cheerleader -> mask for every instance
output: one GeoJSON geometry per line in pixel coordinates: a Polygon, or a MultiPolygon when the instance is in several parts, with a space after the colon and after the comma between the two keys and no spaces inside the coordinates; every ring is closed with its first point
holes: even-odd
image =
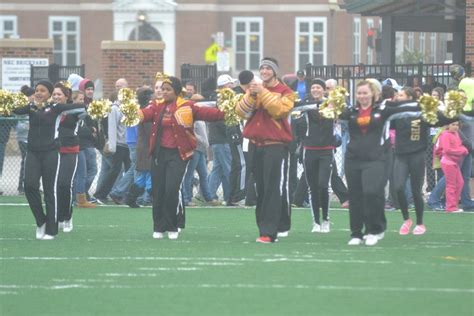
{"type": "MultiPolygon", "coordinates": [[[[60,155],[58,169],[57,185],[58,205],[58,215],[59,229],[63,228],[63,232],[71,232],[73,228],[72,215],[73,209],[72,205],[73,183],[78,164],[79,140],[77,133],[78,129],[79,115],[85,116],[85,108],[80,108],[63,112],[59,118],[58,138],[59,142],[59,151],[60,155]]],[[[61,83],[57,83],[54,87],[52,98],[54,103],[59,104],[63,104],[72,103],[71,95],[73,91],[61,83]]]]}
{"type": "Polygon", "coordinates": [[[63,111],[75,109],[84,107],[84,105],[64,104],[56,104],[48,102],[53,92],[54,87],[51,82],[44,80],[40,80],[35,86],[35,93],[34,102],[15,110],[14,114],[28,114],[29,118],[30,128],[28,134],[28,141],[27,154],[25,162],[25,194],[36,221],[36,238],[40,240],[52,240],[58,232],[58,216],[56,184],[59,169],[58,161],[59,156],[57,142],[55,139],[56,130],[59,116],[63,111]],[[44,213],[40,191],[40,179],[42,180],[46,210],[46,214],[44,213]]]}
{"type": "Polygon", "coordinates": [[[196,147],[196,140],[193,130],[194,120],[218,121],[224,119],[224,113],[214,108],[210,108],[194,106],[193,102],[181,98],[182,85],[179,79],[175,77],[170,77],[163,80],[162,89],[163,101],[154,100],[145,108],[138,111],[142,122],[153,122],[149,143],[149,151],[153,159],[151,168],[152,180],[153,208],[153,238],[162,239],[167,231],[169,239],[178,239],[178,218],[184,211],[184,206],[180,194],[180,190],[188,162],[192,158],[193,152],[196,147]]]}
{"type": "MultiPolygon", "coordinates": [[[[333,151],[335,148],[336,139],[334,133],[334,120],[323,118],[317,109],[304,112],[303,121],[300,119],[298,125],[303,123],[304,127],[304,131],[302,137],[302,144],[304,149],[303,156],[304,173],[309,187],[310,202],[313,218],[313,225],[312,232],[328,233],[330,231],[329,214],[329,196],[328,187],[331,174],[333,159],[333,151]],[[322,224],[320,218],[320,208],[322,211],[322,224]]],[[[319,105],[324,101],[325,83],[322,79],[314,79],[311,84],[310,91],[311,97],[304,101],[308,104],[315,103],[319,105]]],[[[300,131],[301,127],[295,130],[300,131]]]]}
{"type": "Polygon", "coordinates": [[[346,109],[339,118],[348,121],[350,139],[345,156],[345,170],[349,194],[349,207],[351,238],[347,245],[359,245],[363,243],[364,229],[365,228],[366,239],[365,244],[369,246],[375,245],[379,240],[383,239],[386,226],[386,221],[384,211],[384,190],[387,179],[386,164],[388,145],[385,135],[386,128],[385,124],[392,114],[407,111],[417,111],[421,109],[415,104],[407,104],[414,106],[394,107],[385,106],[375,102],[379,99],[381,90],[371,81],[365,80],[357,84],[356,91],[356,104],[350,109],[346,109]]]}

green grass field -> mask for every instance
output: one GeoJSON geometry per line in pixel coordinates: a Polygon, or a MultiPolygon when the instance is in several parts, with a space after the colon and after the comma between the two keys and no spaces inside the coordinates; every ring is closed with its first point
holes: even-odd
{"type": "Polygon", "coordinates": [[[328,234],[311,234],[311,217],[308,209],[295,209],[293,215],[293,228],[288,238],[266,245],[254,243],[257,233],[253,209],[223,208],[187,208],[187,227],[177,241],[152,239],[151,208],[142,208],[137,210],[121,207],[100,207],[96,209],[75,209],[73,233],[61,234],[53,241],[36,241],[33,217],[27,206],[6,205],[14,202],[26,203],[24,198],[0,197],[0,315],[9,315],[302,315],[474,315],[474,214],[450,214],[427,212],[425,221],[428,231],[424,236],[398,236],[401,215],[397,212],[387,213],[389,227],[384,240],[374,247],[345,245],[349,239],[347,211],[335,210],[331,212],[332,231],[328,234]]]}

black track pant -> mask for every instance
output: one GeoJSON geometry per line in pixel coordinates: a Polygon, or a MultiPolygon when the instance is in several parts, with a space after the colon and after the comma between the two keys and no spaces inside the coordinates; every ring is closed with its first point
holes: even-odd
{"type": "Polygon", "coordinates": [[[59,154],[57,150],[38,152],[28,150],[25,162],[25,182],[24,184],[25,194],[36,221],[38,227],[46,223],[46,234],[55,236],[58,232],[57,218],[58,214],[57,210],[56,185],[58,170],[58,160],[59,154]],[[44,215],[41,197],[39,189],[40,185],[40,178],[42,181],[46,211],[44,215]]]}
{"type": "Polygon", "coordinates": [[[289,204],[289,197],[287,185],[288,161],[288,153],[287,146],[282,144],[258,147],[252,144],[249,147],[249,154],[252,155],[253,167],[253,173],[255,177],[257,195],[256,218],[257,225],[259,229],[260,236],[268,236],[275,239],[278,232],[289,231],[291,224],[291,207],[289,204]]]}
{"type": "Polygon", "coordinates": [[[228,203],[236,203],[244,199],[246,194],[245,187],[246,189],[246,164],[244,155],[241,144],[230,143],[231,157],[231,169],[229,179],[229,184],[230,188],[229,199],[228,203]]]}
{"type": "Polygon", "coordinates": [[[245,205],[248,206],[252,206],[256,205],[256,199],[257,201],[254,176],[252,170],[252,162],[250,153],[248,151],[243,153],[246,161],[246,187],[245,191],[246,191],[245,205]]]}
{"type": "Polygon", "coordinates": [[[417,225],[423,224],[423,219],[424,203],[422,193],[422,187],[424,182],[425,164],[425,150],[413,153],[400,155],[395,155],[394,172],[394,184],[400,207],[404,220],[409,219],[408,206],[407,200],[405,194],[405,188],[408,177],[410,177],[411,187],[416,211],[417,225]]]}
{"type": "Polygon", "coordinates": [[[172,149],[161,147],[157,157],[154,157],[151,170],[152,179],[153,213],[154,232],[176,232],[178,228],[184,228],[184,205],[181,192],[181,188],[188,161],[182,160],[177,149],[172,149]]]}
{"type": "Polygon", "coordinates": [[[59,171],[57,183],[58,209],[58,222],[67,221],[71,219],[73,210],[72,205],[72,193],[73,195],[72,187],[75,174],[77,169],[78,157],[78,153],[61,153],[58,167],[59,171]]]}
{"type": "Polygon", "coordinates": [[[345,170],[349,194],[349,208],[351,237],[356,238],[362,238],[364,226],[366,234],[378,234],[384,232],[386,228],[386,220],[384,210],[384,190],[387,176],[386,167],[386,163],[384,160],[376,161],[360,161],[345,159],[345,170]]]}
{"type": "Polygon", "coordinates": [[[320,224],[320,209],[322,209],[322,217],[324,221],[328,221],[329,199],[329,195],[328,191],[329,181],[331,174],[331,164],[333,161],[332,151],[322,150],[324,151],[312,150],[304,150],[304,165],[306,181],[309,187],[310,204],[311,206],[314,223],[320,224]]]}
{"type": "MultiPolygon", "coordinates": [[[[348,190],[338,173],[337,166],[336,162],[333,159],[332,166],[332,170],[330,179],[331,183],[331,187],[333,192],[337,197],[341,204],[349,200],[348,190]]],[[[303,172],[298,182],[297,188],[294,193],[292,205],[293,204],[297,206],[302,207],[308,191],[308,186],[307,184],[305,172],[303,172]]]]}

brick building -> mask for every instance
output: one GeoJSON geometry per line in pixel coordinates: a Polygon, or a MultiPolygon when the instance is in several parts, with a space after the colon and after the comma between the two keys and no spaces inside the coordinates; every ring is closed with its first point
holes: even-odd
{"type": "MultiPolygon", "coordinates": [[[[104,77],[106,70],[101,63],[101,41],[151,40],[163,41],[166,47],[164,51],[164,70],[169,73],[179,73],[179,66],[183,63],[204,64],[204,50],[211,44],[211,36],[219,32],[224,34],[223,42],[230,52],[230,63],[233,71],[248,69],[256,70],[259,60],[265,56],[274,56],[280,61],[282,73],[292,73],[308,62],[315,64],[352,64],[363,63],[372,64],[377,62],[376,40],[380,27],[380,18],[351,15],[339,7],[343,0],[129,0],[5,0],[0,3],[0,37],[50,39],[54,40],[53,61],[63,65],[86,64],[86,76],[95,79],[104,77]],[[368,37],[369,29],[374,37],[368,37]]],[[[397,49],[407,47],[425,52],[428,61],[439,62],[439,39],[436,34],[400,34],[397,49]]]]}

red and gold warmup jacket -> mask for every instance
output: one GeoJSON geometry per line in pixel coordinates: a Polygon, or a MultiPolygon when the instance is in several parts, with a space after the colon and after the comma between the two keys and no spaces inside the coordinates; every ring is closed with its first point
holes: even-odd
{"type": "Polygon", "coordinates": [[[266,88],[256,96],[251,96],[248,91],[241,101],[236,104],[236,113],[241,117],[247,119],[242,135],[258,146],[263,146],[281,143],[289,143],[292,139],[292,135],[288,117],[290,112],[294,105],[295,95],[291,89],[282,83],[277,83],[275,86],[266,88]]]}
{"type": "MultiPolygon", "coordinates": [[[[194,134],[193,127],[195,120],[212,121],[224,120],[224,113],[215,108],[195,106],[194,102],[177,97],[176,106],[172,106],[168,105],[168,108],[172,110],[171,117],[171,125],[181,159],[186,160],[191,158],[196,147],[196,138],[194,134]]],[[[152,155],[156,146],[158,127],[161,115],[167,104],[159,100],[153,100],[147,107],[138,111],[142,122],[152,122],[152,127],[149,142],[149,154],[152,155]]]]}

